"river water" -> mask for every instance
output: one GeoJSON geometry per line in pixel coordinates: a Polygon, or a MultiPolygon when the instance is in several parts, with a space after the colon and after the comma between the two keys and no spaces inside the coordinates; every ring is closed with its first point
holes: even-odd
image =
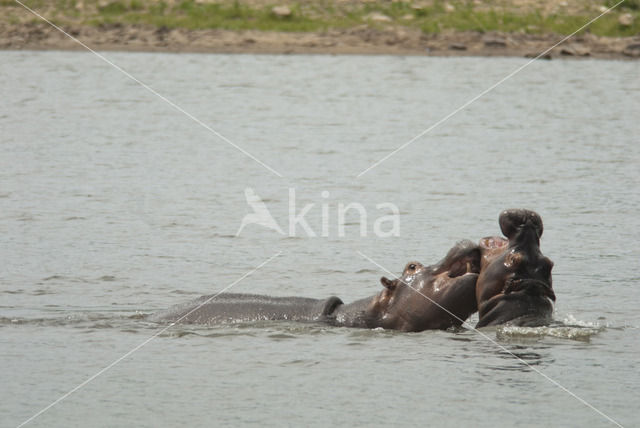
{"type": "Polygon", "coordinates": [[[56,427],[175,426],[537,426],[637,426],[640,394],[640,273],[640,191],[640,62],[592,61],[537,61],[372,169],[362,172],[525,63],[525,59],[356,56],[286,56],[107,53],[109,59],[194,117],[190,118],[89,52],[0,52],[0,365],[0,425],[56,427]],[[545,224],[541,250],[555,262],[553,274],[557,301],[554,326],[534,329],[500,328],[477,331],[407,333],[339,328],[303,323],[242,323],[211,327],[177,326],[165,330],[144,318],[151,312],[232,286],[232,292],[325,298],[335,294],[347,302],[379,292],[384,268],[398,274],[410,259],[433,264],[458,240],[500,234],[497,217],[501,209],[524,206],[540,212],[545,224]],[[245,214],[253,213],[245,194],[260,197],[283,234],[259,224],[247,224],[237,236],[245,214]],[[350,210],[340,231],[339,205],[361,204],[367,223],[350,210]],[[298,215],[310,204],[304,220],[289,228],[289,209],[298,215]],[[383,217],[399,210],[397,234],[383,217]]]}

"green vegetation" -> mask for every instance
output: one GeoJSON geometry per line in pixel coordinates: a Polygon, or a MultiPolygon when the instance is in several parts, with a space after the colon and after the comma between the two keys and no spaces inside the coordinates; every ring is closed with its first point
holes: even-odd
{"type": "MultiPolygon", "coordinates": [[[[625,1],[621,6],[622,8],[626,8],[634,10],[640,10],[640,0],[625,0],[625,1]]],[[[604,3],[606,7],[612,7],[616,5],[619,1],[619,0],[608,0],[604,3]]]]}
{"type": "MultiPolygon", "coordinates": [[[[539,12],[532,12],[524,14],[491,10],[478,12],[468,9],[455,13],[440,15],[437,19],[426,19],[420,28],[426,33],[436,33],[450,29],[454,29],[458,31],[473,31],[486,32],[491,31],[514,32],[522,32],[530,34],[551,33],[556,33],[565,35],[570,34],[580,28],[597,15],[588,16],[584,15],[562,15],[556,14],[544,15],[539,12]]],[[[617,13],[604,16],[589,26],[588,31],[599,36],[631,36],[640,33],[640,20],[636,20],[632,26],[626,27],[619,26],[617,13]]]]}
{"type": "Polygon", "coordinates": [[[272,13],[270,7],[253,8],[243,5],[238,0],[232,4],[200,3],[193,0],[183,0],[171,8],[164,2],[155,2],[147,7],[140,7],[141,0],[135,0],[131,2],[115,1],[103,7],[98,8],[98,15],[88,20],[92,24],[108,24],[119,23],[149,25],[157,27],[195,29],[259,30],[266,31],[315,31],[323,28],[323,23],[304,16],[297,8],[293,8],[291,16],[279,17],[272,13]]]}
{"type": "MultiPolygon", "coordinates": [[[[247,1],[233,0],[82,0],[21,0],[58,24],[92,25],[129,24],[162,28],[249,30],[309,32],[365,26],[380,29],[389,27],[419,29],[426,33],[437,33],[445,31],[490,31],[569,34],[599,14],[599,7],[615,5],[616,1],[610,0],[572,2],[579,5],[568,10],[565,2],[540,1],[540,5],[560,3],[555,9],[523,9],[509,5],[508,1],[479,2],[470,0],[379,1],[375,2],[324,0],[288,2],[257,0],[247,1]],[[273,12],[273,6],[288,5],[291,13],[284,17],[273,12]]],[[[590,26],[588,32],[602,36],[629,36],[640,34],[640,0],[627,0],[622,5],[590,26]],[[619,20],[620,14],[631,14],[633,18],[631,25],[620,25],[619,20]]],[[[0,22],[10,23],[36,21],[33,16],[18,20],[26,12],[12,0],[0,0],[0,22]]]]}

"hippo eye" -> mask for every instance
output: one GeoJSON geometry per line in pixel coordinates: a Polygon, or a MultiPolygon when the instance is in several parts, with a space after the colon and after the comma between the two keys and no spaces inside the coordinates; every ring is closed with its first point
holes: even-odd
{"type": "Polygon", "coordinates": [[[417,270],[421,268],[422,266],[420,263],[416,262],[411,262],[406,265],[403,272],[406,274],[414,274],[417,270]]]}

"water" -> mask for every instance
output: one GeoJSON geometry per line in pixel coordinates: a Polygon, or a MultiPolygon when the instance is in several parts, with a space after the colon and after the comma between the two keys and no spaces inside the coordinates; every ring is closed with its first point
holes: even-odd
{"type": "Polygon", "coordinates": [[[107,57],[284,176],[277,176],[91,54],[64,52],[0,52],[0,235],[0,299],[1,426],[17,426],[151,337],[157,337],[31,421],[29,426],[236,426],[240,425],[341,426],[437,425],[442,426],[611,426],[612,422],[542,376],[539,371],[623,426],[638,426],[640,294],[639,256],[640,62],[591,61],[536,62],[457,115],[363,175],[358,174],[522,64],[524,59],[363,57],[351,56],[247,56],[109,53],[107,57]],[[555,263],[556,325],[537,329],[498,328],[484,331],[488,339],[473,331],[406,333],[335,328],[311,324],[279,323],[238,324],[214,327],[180,326],[162,332],[143,315],[233,285],[233,291],[324,298],[335,294],[347,302],[378,292],[383,271],[358,252],[397,274],[411,258],[430,264],[440,259],[456,240],[498,234],[497,213],[513,206],[538,210],[546,224],[541,248],[555,263]],[[251,211],[244,198],[248,187],[261,197],[285,234],[252,224],[235,237],[243,216],[251,211]],[[373,222],[388,211],[375,206],[390,202],[400,209],[400,236],[375,236],[373,222]],[[365,237],[352,211],[343,236],[338,233],[338,204],[360,203],[368,214],[365,237]],[[298,226],[294,237],[287,235],[291,188],[297,211],[313,203],[306,218],[315,238],[298,226]],[[280,251],[280,255],[238,283],[241,277],[280,251]]]}

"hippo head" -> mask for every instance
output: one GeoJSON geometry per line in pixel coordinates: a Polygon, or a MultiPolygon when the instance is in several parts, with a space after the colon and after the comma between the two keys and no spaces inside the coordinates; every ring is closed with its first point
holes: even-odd
{"type": "Polygon", "coordinates": [[[484,306],[486,302],[496,296],[503,295],[516,291],[526,290],[526,293],[544,295],[555,301],[555,296],[552,289],[551,271],[554,263],[540,252],[540,238],[543,232],[543,225],[540,216],[533,211],[522,209],[504,210],[499,217],[500,228],[507,239],[496,237],[483,238],[480,242],[482,253],[481,270],[477,283],[477,300],[481,319],[485,311],[484,306]]]}
{"type": "Polygon", "coordinates": [[[380,281],[385,288],[372,301],[367,311],[373,325],[387,329],[395,329],[405,331],[421,331],[427,329],[443,329],[461,325],[477,308],[475,293],[476,282],[480,268],[480,248],[468,240],[459,243],[450,250],[444,259],[435,265],[425,266],[418,262],[411,262],[407,264],[401,276],[393,281],[383,276],[380,281]]]}

